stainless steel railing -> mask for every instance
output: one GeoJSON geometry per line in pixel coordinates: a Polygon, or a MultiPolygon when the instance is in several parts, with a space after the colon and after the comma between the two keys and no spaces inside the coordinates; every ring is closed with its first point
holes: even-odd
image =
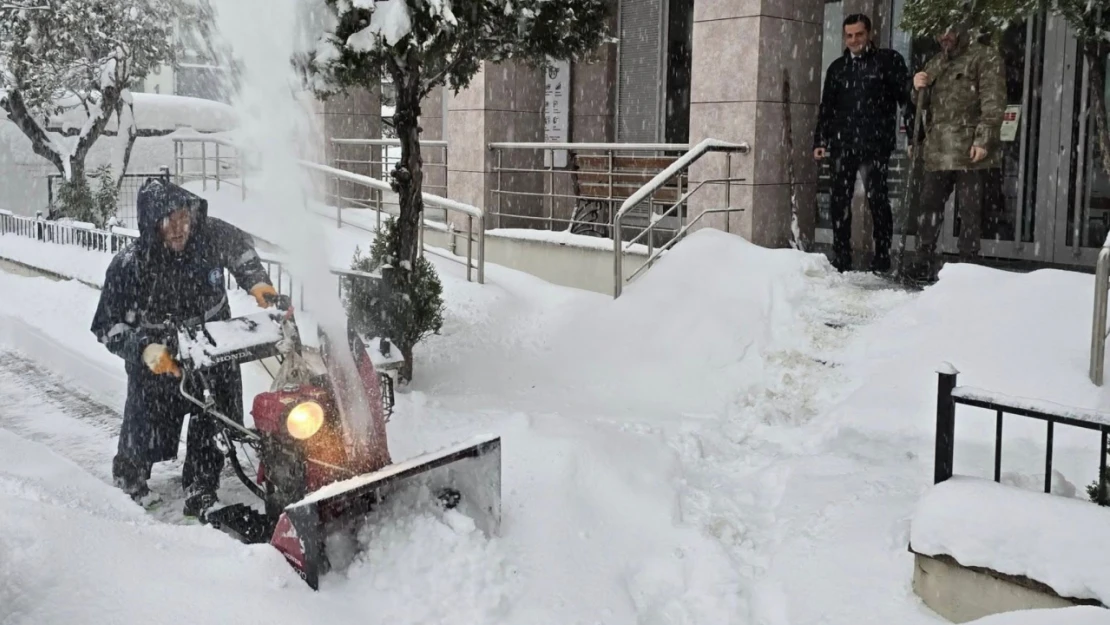
{"type": "Polygon", "coordinates": [[[224,185],[241,188],[241,200],[247,197],[245,160],[234,143],[226,139],[215,137],[196,136],[198,137],[177,137],[173,138],[174,152],[174,163],[173,174],[175,183],[180,184],[196,180],[201,181],[203,190],[207,191],[209,183],[214,184],[217,191],[224,185]],[[195,150],[190,155],[189,146],[195,146],[195,150]]]}
{"type": "MultiPolygon", "coordinates": [[[[691,148],[689,144],[494,142],[487,146],[493,153],[492,171],[494,175],[493,204],[490,214],[496,228],[517,227],[568,230],[573,233],[608,238],[612,236],[613,217],[624,200],[691,148]]],[[[656,197],[652,197],[649,204],[637,208],[641,224],[646,228],[651,213],[660,205],[656,197]]],[[[656,225],[656,233],[674,235],[681,226],[676,219],[656,225]]],[[[680,196],[687,183],[684,169],[670,184],[672,193],[680,196]]]]}
{"type": "MultiPolygon", "coordinates": [[[[420,233],[421,250],[467,266],[467,281],[472,281],[476,272],[477,282],[484,284],[485,266],[485,214],[482,209],[429,193],[423,193],[426,214],[442,214],[444,223],[425,218],[420,233]],[[425,232],[430,229],[444,232],[449,238],[452,249],[456,248],[460,235],[466,243],[466,261],[461,261],[453,254],[445,253],[424,244],[425,232]],[[466,224],[466,231],[461,231],[449,220],[452,214],[458,214],[466,224]]],[[[300,165],[306,169],[325,176],[327,180],[325,196],[334,209],[336,226],[361,228],[373,233],[380,229],[382,215],[396,214],[400,208],[390,209],[398,206],[390,184],[382,180],[322,164],[301,160],[300,165]],[[347,208],[360,208],[373,210],[374,227],[343,221],[343,210],[347,208]],[[349,202],[339,197],[330,190],[340,188],[340,184],[361,190],[358,197],[368,198],[366,202],[349,202]]],[[[209,182],[214,182],[218,191],[220,183],[214,179],[214,168],[208,166],[208,154],[219,154],[215,147],[210,150],[202,147],[206,143],[224,147],[224,160],[228,160],[227,149],[237,147],[234,143],[226,139],[205,136],[175,137],[175,155],[186,152],[176,144],[201,144],[200,168],[184,174],[175,161],[175,181],[201,180],[204,190],[209,182]]],[[[234,154],[237,161],[236,171],[242,173],[248,168],[241,165],[245,155],[238,151],[234,154]]],[[[246,199],[247,187],[239,181],[235,184],[242,189],[242,198],[246,199]]],[[[362,142],[378,140],[346,140],[362,142]]]]}
{"type": "MultiPolygon", "coordinates": [[[[390,172],[399,162],[401,154],[401,145],[398,139],[331,138],[332,155],[327,164],[335,168],[362,174],[389,183],[391,178],[390,172]]],[[[447,141],[429,140],[420,140],[424,174],[423,187],[425,191],[443,197],[447,196],[448,148],[447,141]]],[[[372,190],[366,197],[347,193],[337,179],[335,186],[328,189],[329,195],[337,203],[348,207],[399,208],[394,194],[372,190]]],[[[433,211],[428,211],[428,217],[436,221],[448,222],[446,211],[440,211],[432,207],[433,211]]]]}
{"type": "Polygon", "coordinates": [[[680,240],[707,214],[726,214],[744,210],[732,208],[731,191],[733,185],[745,179],[732,176],[732,154],[749,154],[751,145],[744,143],[733,143],[707,138],[695,146],[625,200],[615,215],[613,221],[614,263],[614,298],[618,298],[622,292],[624,283],[632,280],[652,266],[657,259],[680,240]],[[645,202],[654,207],[653,196],[672,180],[685,175],[691,165],[709,153],[721,153],[725,156],[724,178],[704,178],[680,195],[678,199],[661,213],[652,211],[648,225],[628,241],[624,241],[623,234],[624,220],[632,211],[645,202]],[[689,199],[706,185],[724,185],[724,206],[720,208],[710,208],[703,211],[692,220],[688,219],[687,206],[689,199]],[[646,241],[647,253],[645,261],[626,279],[624,275],[624,255],[642,239],[646,241]],[[680,225],[676,233],[656,249],[652,231],[668,217],[679,220],[680,225]]]}
{"type": "MultiPolygon", "coordinates": [[[[453,237],[465,236],[466,246],[465,264],[467,268],[467,279],[472,282],[472,271],[476,270],[478,282],[484,284],[485,266],[485,212],[480,208],[424,192],[422,196],[425,205],[442,210],[449,215],[453,213],[460,215],[466,220],[466,229],[460,233],[452,227],[447,229],[453,237]]],[[[306,161],[299,161],[303,167],[329,177],[383,193],[392,191],[390,185],[380,180],[328,166],[306,161]]],[[[431,224],[426,219],[420,231],[421,237],[421,249],[427,253],[432,253],[450,260],[458,261],[453,255],[445,254],[423,244],[424,234],[431,224]]],[[[336,217],[337,225],[343,225],[342,208],[336,206],[336,217]]],[[[380,228],[383,209],[375,210],[376,220],[375,229],[380,228]]],[[[360,227],[357,223],[352,226],[360,227]]]]}
{"type": "Polygon", "coordinates": [[[1110,293],[1110,235],[1108,235],[1097,257],[1094,290],[1093,314],[1090,353],[1089,378],[1096,386],[1102,386],[1104,379],[1104,364],[1108,331],[1107,324],[1108,293],[1110,293]]]}

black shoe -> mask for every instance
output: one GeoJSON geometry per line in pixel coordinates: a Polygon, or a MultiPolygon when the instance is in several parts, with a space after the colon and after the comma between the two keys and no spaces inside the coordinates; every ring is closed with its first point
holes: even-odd
{"type": "Polygon", "coordinates": [[[840,273],[844,273],[852,270],[852,259],[850,256],[846,257],[840,256],[834,256],[831,262],[832,266],[840,273]]]}
{"type": "Polygon", "coordinates": [[[185,517],[195,518],[203,522],[205,518],[206,513],[213,509],[219,502],[217,495],[215,491],[203,490],[187,496],[184,504],[183,513],[185,517]]]}
{"type": "Polygon", "coordinates": [[[114,480],[114,485],[127,494],[137,503],[144,508],[149,510],[158,505],[162,500],[159,494],[150,490],[145,480],[141,481],[130,481],[117,476],[114,480]]]}
{"type": "Polygon", "coordinates": [[[876,254],[871,261],[870,271],[874,273],[886,273],[890,271],[891,267],[891,257],[887,254],[876,254]]]}
{"type": "Polygon", "coordinates": [[[937,282],[938,278],[937,274],[929,264],[921,263],[916,263],[908,266],[902,273],[903,279],[920,286],[930,285],[937,282]]]}

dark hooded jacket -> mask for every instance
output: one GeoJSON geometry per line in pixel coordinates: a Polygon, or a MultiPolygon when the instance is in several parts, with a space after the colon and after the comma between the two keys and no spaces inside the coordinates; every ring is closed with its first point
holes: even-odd
{"type": "Polygon", "coordinates": [[[246,291],[258,283],[271,283],[248,234],[224,221],[207,216],[207,201],[177,185],[151,177],[138,192],[137,207],[140,237],[115,256],[108,267],[91,330],[110,351],[124,359],[128,374],[133,375],[138,371],[150,375],[142,361],[142,352],[148,344],[164,342],[169,336],[168,322],[225,320],[231,317],[223,270],[229,270],[239,286],[246,291]],[[159,229],[161,220],[180,207],[189,207],[196,216],[185,249],[178,254],[164,245],[159,229]]]}

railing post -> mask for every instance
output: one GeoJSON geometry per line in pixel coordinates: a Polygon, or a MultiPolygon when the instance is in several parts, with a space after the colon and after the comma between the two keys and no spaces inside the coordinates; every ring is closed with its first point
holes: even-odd
{"type": "Polygon", "coordinates": [[[1089,379],[1097,386],[1102,386],[1104,378],[1104,365],[1106,342],[1107,307],[1108,291],[1110,291],[1110,247],[1104,244],[1099,253],[1096,265],[1091,343],[1090,354],[1089,379]]]}
{"type": "Polygon", "coordinates": [[[958,371],[950,365],[946,365],[938,373],[938,388],[936,418],[934,471],[934,485],[950,479],[953,474],[954,452],[955,403],[951,393],[956,387],[958,371]]]}
{"type": "Polygon", "coordinates": [[[206,142],[201,141],[201,149],[202,157],[201,155],[202,183],[202,190],[207,191],[207,167],[206,146],[206,142]]]}
{"type": "Polygon", "coordinates": [[[484,284],[485,266],[485,233],[486,225],[484,212],[478,219],[478,280],[479,284],[484,284]]]}
{"type": "Polygon", "coordinates": [[[1106,472],[1107,468],[1108,438],[1108,433],[1104,426],[1101,432],[1100,461],[1098,501],[1099,505],[1108,505],[1107,490],[1107,479],[1106,472]]]}
{"type": "MultiPolygon", "coordinates": [[[[474,235],[473,224],[473,216],[468,214],[467,243],[467,280],[468,282],[472,281],[472,251],[474,235]]],[[[449,228],[452,245],[454,248],[454,237],[453,228],[449,228]]]]}
{"type": "Polygon", "coordinates": [[[219,191],[221,186],[220,161],[220,146],[219,142],[214,144],[215,154],[215,174],[216,190],[219,191]]]}
{"type": "Polygon", "coordinates": [[[615,214],[613,222],[614,258],[614,300],[621,295],[623,283],[623,264],[621,238],[621,217],[619,213],[615,214]]]}
{"type": "Polygon", "coordinates": [[[36,229],[37,239],[41,241],[45,241],[45,228],[44,224],[42,220],[42,211],[36,211],[36,229]]]}

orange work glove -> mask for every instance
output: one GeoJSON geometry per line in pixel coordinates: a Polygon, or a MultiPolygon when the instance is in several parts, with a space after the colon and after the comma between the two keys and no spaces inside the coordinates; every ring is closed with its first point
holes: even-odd
{"type": "Polygon", "coordinates": [[[278,296],[276,289],[271,285],[264,283],[259,283],[250,288],[249,293],[254,296],[259,307],[264,308],[270,307],[272,303],[266,300],[267,296],[274,297],[278,296]]]}
{"type": "Polygon", "coordinates": [[[160,344],[150,344],[144,350],[142,355],[144,362],[151,371],[156,375],[171,374],[177,377],[181,377],[181,371],[179,366],[170,355],[167,346],[160,344]]]}

